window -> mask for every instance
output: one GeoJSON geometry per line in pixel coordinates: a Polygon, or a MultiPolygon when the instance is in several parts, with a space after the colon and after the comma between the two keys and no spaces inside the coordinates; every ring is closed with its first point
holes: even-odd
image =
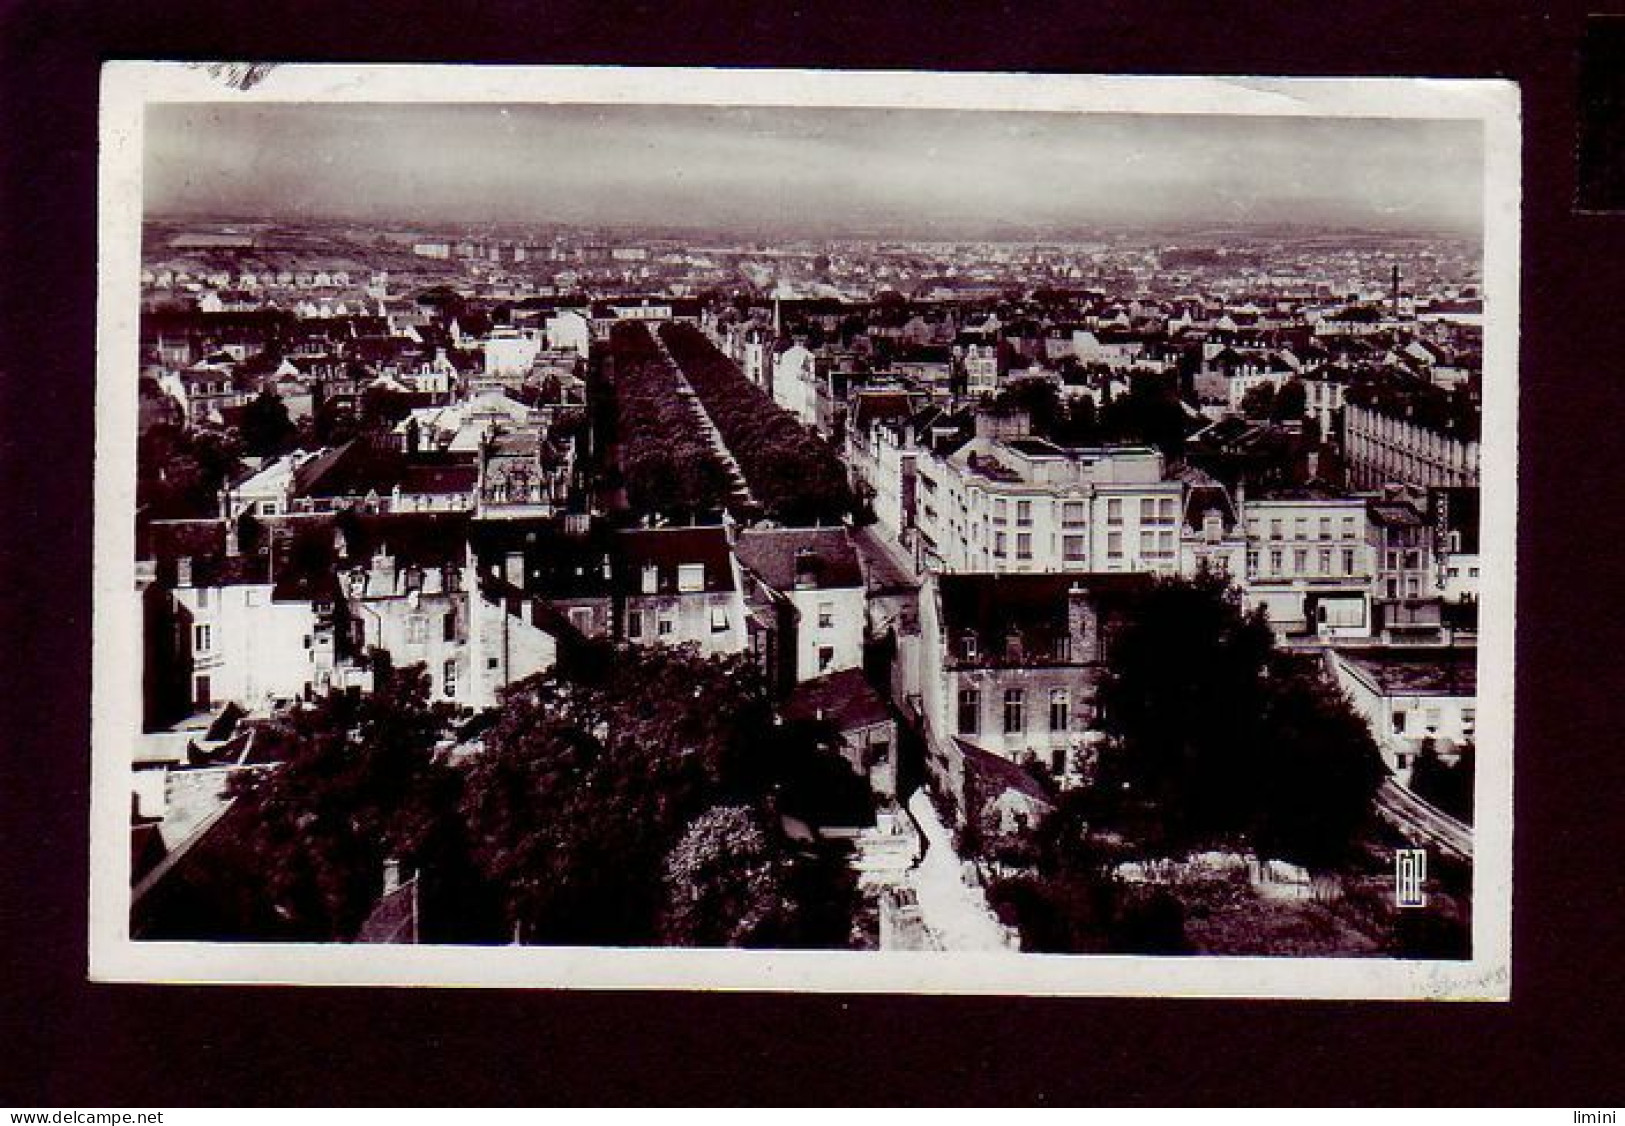
{"type": "Polygon", "coordinates": [[[1279,539],[1283,538],[1283,521],[1277,517],[1270,520],[1270,539],[1279,539]]]}
{"type": "Polygon", "coordinates": [[[493,656],[487,659],[487,670],[498,670],[500,662],[499,658],[493,656]]]}
{"type": "Polygon", "coordinates": [[[1110,498],[1107,502],[1107,524],[1112,525],[1120,525],[1123,521],[1123,513],[1122,509],[1123,503],[1121,498],[1110,498]]]}
{"type": "Polygon", "coordinates": [[[442,690],[445,697],[450,698],[456,696],[457,684],[457,670],[455,660],[446,660],[443,665],[442,676],[442,690]]]}
{"type": "Polygon", "coordinates": [[[961,689],[958,695],[958,703],[957,730],[960,735],[974,735],[979,733],[979,713],[980,699],[979,692],[974,689],[961,689]]]}
{"type": "Polygon", "coordinates": [[[659,574],[658,567],[652,564],[644,566],[641,576],[641,592],[647,594],[657,593],[659,588],[659,574]]]}
{"type": "Polygon", "coordinates": [[[263,592],[257,589],[251,588],[246,588],[244,592],[245,606],[258,606],[264,604],[264,599],[263,592]]]}
{"type": "Polygon", "coordinates": [[[1158,503],[1158,519],[1160,523],[1172,523],[1175,519],[1174,499],[1170,498],[1159,498],[1158,503]]]}
{"type": "Polygon", "coordinates": [[[1356,555],[1354,549],[1344,549],[1342,554],[1343,572],[1346,575],[1353,575],[1356,569],[1356,555]]]}
{"type": "Polygon", "coordinates": [[[579,633],[588,634],[592,631],[592,611],[590,607],[571,607],[568,612],[569,620],[579,633]]]}
{"type": "Polygon", "coordinates": [[[1440,724],[1441,718],[1441,710],[1437,707],[1428,707],[1424,713],[1424,719],[1427,730],[1431,733],[1437,730],[1440,724]]]}
{"type": "Polygon", "coordinates": [[[427,616],[420,614],[415,614],[408,617],[407,624],[407,639],[409,644],[420,645],[425,643],[427,638],[427,616]]]}
{"type": "Polygon", "coordinates": [[[1007,521],[1008,509],[1008,502],[1002,498],[996,498],[993,502],[993,507],[992,518],[995,522],[1002,523],[1007,521]]]}
{"type": "Polygon", "coordinates": [[[627,634],[630,639],[641,639],[643,632],[643,615],[641,611],[628,611],[627,624],[627,634]]]}
{"type": "Polygon", "coordinates": [[[1006,537],[1006,533],[1001,531],[995,533],[993,552],[996,557],[1003,557],[1007,554],[1006,537]]]}
{"type": "Polygon", "coordinates": [[[1476,733],[1476,708],[1463,708],[1460,713],[1463,736],[1470,738],[1476,733]]]}
{"type": "Polygon", "coordinates": [[[1123,555],[1122,532],[1109,532],[1107,542],[1107,553],[1109,559],[1121,559],[1123,555]]]}
{"type": "Polygon", "coordinates": [[[1085,537],[1080,535],[1068,535],[1063,537],[1063,554],[1066,561],[1081,561],[1085,559],[1085,537]]]}
{"type": "Polygon", "coordinates": [[[834,602],[820,602],[817,608],[818,627],[822,629],[831,628],[834,624],[834,602]]]}
{"type": "Polygon", "coordinates": [[[1283,569],[1283,552],[1277,548],[1270,551],[1270,572],[1277,574],[1281,573],[1283,569]]]}
{"type": "Polygon", "coordinates": [[[1323,540],[1330,539],[1332,535],[1331,521],[1331,517],[1323,517],[1319,519],[1319,538],[1323,540]]]}
{"type": "Polygon", "coordinates": [[[1161,531],[1157,534],[1158,546],[1158,556],[1169,557],[1174,554],[1173,535],[1172,531],[1161,531]]]}
{"type": "Polygon", "coordinates": [[[1304,539],[1308,537],[1308,518],[1299,516],[1294,519],[1294,538],[1299,539],[1304,539]]]}
{"type": "Polygon", "coordinates": [[[1155,508],[1156,501],[1152,498],[1141,498],[1139,502],[1139,521],[1143,524],[1154,523],[1156,519],[1155,508]]]}
{"type": "Polygon", "coordinates": [[[817,649],[818,672],[822,673],[827,672],[833,664],[835,655],[834,647],[822,646],[817,649]]]}
{"type": "Polygon", "coordinates": [[[869,749],[872,765],[885,765],[889,760],[889,740],[879,740],[870,744],[869,749]]]}
{"type": "Polygon", "coordinates": [[[1016,558],[1029,561],[1032,557],[1032,537],[1030,533],[1018,533],[1016,537],[1016,558]]]}
{"type": "Polygon", "coordinates": [[[1006,689],[1004,694],[1003,729],[1005,734],[1014,734],[1021,733],[1025,727],[1024,700],[1024,690],[1017,688],[1006,689]]]}
{"type": "Polygon", "coordinates": [[[974,634],[967,634],[961,638],[960,646],[962,657],[967,660],[972,660],[976,659],[978,652],[977,640],[974,634]]]}
{"type": "Polygon", "coordinates": [[[1051,751],[1051,758],[1050,769],[1052,774],[1058,777],[1064,773],[1065,767],[1065,749],[1057,748],[1051,751]]]}
{"type": "Polygon", "coordinates": [[[454,612],[447,612],[443,617],[443,641],[455,641],[457,637],[456,616],[454,612]]]}
{"type": "Polygon", "coordinates": [[[1246,567],[1249,575],[1254,575],[1258,573],[1259,563],[1259,551],[1250,548],[1246,553],[1246,567]]]}
{"type": "Polygon", "coordinates": [[[726,608],[721,606],[712,606],[711,611],[711,632],[716,633],[724,633],[730,628],[726,608]]]}
{"type": "Polygon", "coordinates": [[[1065,689],[1052,689],[1050,693],[1049,710],[1049,727],[1052,732],[1063,732],[1069,729],[1069,692],[1065,689]]]}
{"type": "Polygon", "coordinates": [[[212,697],[211,678],[206,675],[195,676],[194,685],[194,701],[196,708],[205,709],[212,706],[212,697]]]}
{"type": "Polygon", "coordinates": [[[1319,552],[1319,573],[1329,576],[1332,572],[1332,552],[1328,549],[1324,549],[1319,552]]]}
{"type": "Polygon", "coordinates": [[[1028,500],[1019,500],[1016,506],[1016,522],[1018,526],[1030,526],[1032,522],[1032,502],[1028,500]]]}
{"type": "Polygon", "coordinates": [[[212,649],[212,626],[205,624],[194,625],[193,636],[193,649],[197,652],[206,652],[212,649]]]}
{"type": "Polygon", "coordinates": [[[1307,551],[1299,549],[1294,551],[1293,555],[1294,561],[1294,571],[1298,574],[1303,574],[1307,572],[1307,551]]]}
{"type": "Polygon", "coordinates": [[[1068,527],[1076,527],[1084,525],[1086,521],[1086,504],[1081,501],[1065,501],[1062,510],[1063,524],[1068,527]]]}
{"type": "Polygon", "coordinates": [[[678,568],[678,591],[683,592],[696,592],[705,590],[705,569],[703,564],[681,564],[678,568]]]}
{"type": "Polygon", "coordinates": [[[1394,734],[1403,734],[1406,728],[1407,712],[1397,709],[1392,714],[1392,726],[1394,734]]]}
{"type": "Polygon", "coordinates": [[[1346,516],[1342,518],[1342,534],[1343,538],[1353,538],[1356,534],[1355,517],[1351,516],[1346,516]]]}
{"type": "Polygon", "coordinates": [[[657,635],[663,637],[671,635],[674,631],[674,623],[670,618],[662,617],[657,620],[657,635]]]}

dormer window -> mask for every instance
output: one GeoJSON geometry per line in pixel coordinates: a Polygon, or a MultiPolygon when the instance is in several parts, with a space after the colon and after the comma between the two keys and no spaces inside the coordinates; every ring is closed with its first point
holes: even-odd
{"type": "Polygon", "coordinates": [[[705,568],[703,564],[681,564],[678,569],[678,591],[683,592],[698,592],[705,590],[705,568]]]}
{"type": "Polygon", "coordinates": [[[645,594],[654,594],[659,592],[659,571],[657,566],[650,564],[643,567],[641,578],[641,592],[645,594]]]}
{"type": "Polygon", "coordinates": [[[978,649],[977,640],[974,634],[966,634],[961,638],[960,649],[962,658],[966,660],[975,660],[978,655],[978,649]]]}

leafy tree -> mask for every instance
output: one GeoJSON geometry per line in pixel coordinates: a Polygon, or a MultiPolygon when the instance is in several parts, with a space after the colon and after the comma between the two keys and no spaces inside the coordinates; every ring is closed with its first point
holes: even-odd
{"type": "Polygon", "coordinates": [[[1202,575],[1193,580],[1162,580],[1143,598],[1111,647],[1110,672],[1100,691],[1108,728],[1117,738],[1103,753],[1094,789],[1100,813],[1129,827],[1144,845],[1177,850],[1224,837],[1247,837],[1267,853],[1322,867],[1338,864],[1365,817],[1384,770],[1369,728],[1312,664],[1275,654],[1272,635],[1261,611],[1243,612],[1237,594],[1215,575],[1202,575]]]}
{"type": "Polygon", "coordinates": [[[431,704],[429,678],[420,665],[383,676],[374,693],[358,701],[339,694],[292,712],[265,729],[260,736],[280,765],[263,771],[235,775],[228,791],[235,800],[235,839],[228,844],[244,868],[263,880],[264,896],[280,922],[280,937],[330,941],[351,938],[378,899],[385,861],[393,858],[414,870],[451,860],[458,849],[457,772],[436,758],[435,749],[448,717],[443,705],[431,704]]]}
{"type": "Polygon", "coordinates": [[[664,880],[666,903],[661,926],[662,936],[667,943],[691,946],[768,946],[780,944],[784,935],[793,929],[796,905],[789,892],[789,861],[759,812],[738,805],[713,807],[694,820],[666,858],[664,880]]]}
{"type": "Polygon", "coordinates": [[[1351,842],[1367,817],[1373,795],[1387,772],[1367,725],[1340,693],[1330,690],[1315,666],[1294,657],[1274,660],[1267,689],[1256,784],[1258,804],[1253,835],[1255,845],[1267,853],[1314,867],[1333,867],[1344,861],[1351,842]]]}
{"type": "Polygon", "coordinates": [[[609,654],[592,651],[572,667],[529,678],[510,689],[482,754],[469,769],[465,804],[476,861],[487,879],[501,890],[510,925],[522,941],[639,944],[657,940],[664,859],[689,822],[711,805],[761,792],[750,784],[772,710],[759,677],[745,658],[702,658],[684,649],[625,647],[609,654]]]}
{"type": "Polygon", "coordinates": [[[1266,419],[1271,417],[1275,409],[1276,392],[1274,384],[1265,382],[1251,387],[1244,393],[1240,405],[1242,414],[1247,418],[1266,419]]]}
{"type": "Polygon", "coordinates": [[[1199,575],[1194,580],[1160,580],[1138,604],[1110,651],[1110,674],[1102,685],[1101,700],[1109,728],[1119,740],[1102,755],[1101,770],[1104,790],[1155,810],[1149,825],[1166,833],[1175,847],[1211,833],[1240,830],[1248,822],[1254,773],[1248,766],[1256,751],[1263,705],[1263,671],[1274,641],[1261,613],[1243,613],[1237,595],[1217,576],[1199,575]]]}
{"type": "Polygon", "coordinates": [[[248,454],[261,457],[276,456],[290,449],[297,434],[297,430],[282,399],[268,389],[244,406],[239,427],[245,450],[248,454]]]}
{"type": "Polygon", "coordinates": [[[147,507],[153,516],[164,518],[208,517],[218,513],[218,493],[223,484],[240,470],[240,442],[235,435],[160,423],[141,435],[138,444],[138,503],[147,507]]]}
{"type": "Polygon", "coordinates": [[[1414,793],[1443,811],[1471,824],[1473,814],[1474,748],[1470,743],[1461,747],[1455,764],[1446,764],[1438,753],[1435,741],[1430,738],[1424,740],[1412,768],[1410,787],[1414,793]]]}

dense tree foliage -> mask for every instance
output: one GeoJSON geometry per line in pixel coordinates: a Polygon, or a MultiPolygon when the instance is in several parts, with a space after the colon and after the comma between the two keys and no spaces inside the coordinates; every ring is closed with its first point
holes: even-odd
{"type": "Polygon", "coordinates": [[[1260,613],[1244,613],[1234,592],[1215,576],[1162,581],[1145,597],[1112,646],[1110,673],[1101,690],[1107,728],[1118,737],[1102,758],[1096,788],[1110,815],[1127,820],[1145,840],[1177,850],[1230,835],[1244,836],[1271,855],[1324,867],[1340,862],[1385,771],[1367,726],[1313,665],[1274,652],[1270,628],[1260,613]]]}
{"type": "Polygon", "coordinates": [[[293,445],[298,431],[290,417],[286,405],[279,396],[267,389],[244,406],[238,427],[246,454],[261,457],[271,457],[287,452],[293,445]]]}
{"type": "Polygon", "coordinates": [[[732,481],[694,409],[677,394],[676,374],[642,324],[627,322],[613,327],[609,348],[610,383],[605,387],[613,397],[620,470],[630,504],[641,513],[681,516],[721,509],[732,491],[732,481]]]}
{"type": "Polygon", "coordinates": [[[851,512],[854,502],[845,468],[831,446],[777,405],[763,390],[754,384],[694,326],[672,322],[660,326],[661,338],[699,397],[768,517],[789,525],[837,522],[851,512]]]}
{"type": "Polygon", "coordinates": [[[443,874],[456,864],[462,847],[455,813],[459,780],[455,770],[437,758],[435,749],[448,717],[442,705],[430,703],[429,679],[420,665],[402,670],[381,670],[376,692],[359,700],[333,694],[312,706],[292,711],[262,731],[263,755],[282,761],[273,769],[235,774],[229,791],[235,800],[236,839],[226,843],[243,868],[261,875],[259,898],[275,914],[278,937],[317,940],[352,938],[379,897],[386,861],[394,859],[413,872],[430,866],[443,874]]]}
{"type": "Polygon", "coordinates": [[[160,423],[141,435],[138,448],[138,502],[151,517],[162,518],[191,518],[217,516],[219,488],[240,469],[241,444],[235,435],[160,423]]]}
{"type": "Polygon", "coordinates": [[[1469,824],[1473,821],[1474,748],[1470,743],[1459,749],[1454,763],[1446,763],[1440,755],[1433,740],[1428,738],[1423,743],[1412,767],[1410,787],[1414,793],[1443,811],[1469,824]]]}
{"type": "MultiPolygon", "coordinates": [[[[703,658],[688,649],[627,647],[600,654],[514,685],[470,770],[464,805],[476,861],[489,882],[500,890],[513,934],[524,942],[635,945],[663,941],[725,942],[765,940],[770,919],[775,943],[840,942],[850,889],[843,874],[813,861],[782,864],[775,794],[790,787],[819,752],[775,727],[764,681],[746,657],[703,658]],[[716,806],[746,807],[766,840],[759,856],[774,874],[767,887],[783,889],[806,909],[787,903],[739,929],[740,919],[698,920],[696,904],[674,904],[669,879],[674,863],[701,865],[723,828],[711,823],[685,851],[674,853],[700,816],[716,806]]],[[[698,892],[707,905],[735,895],[740,874],[707,869],[715,881],[698,892]]]]}

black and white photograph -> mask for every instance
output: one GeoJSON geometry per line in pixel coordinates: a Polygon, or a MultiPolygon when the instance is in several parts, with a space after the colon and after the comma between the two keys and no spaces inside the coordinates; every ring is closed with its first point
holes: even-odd
{"type": "Polygon", "coordinates": [[[933,73],[116,63],[102,72],[91,974],[98,980],[974,993],[1506,1000],[1510,982],[1520,114],[1515,86],[1490,80],[1113,78],[933,73]]]}

